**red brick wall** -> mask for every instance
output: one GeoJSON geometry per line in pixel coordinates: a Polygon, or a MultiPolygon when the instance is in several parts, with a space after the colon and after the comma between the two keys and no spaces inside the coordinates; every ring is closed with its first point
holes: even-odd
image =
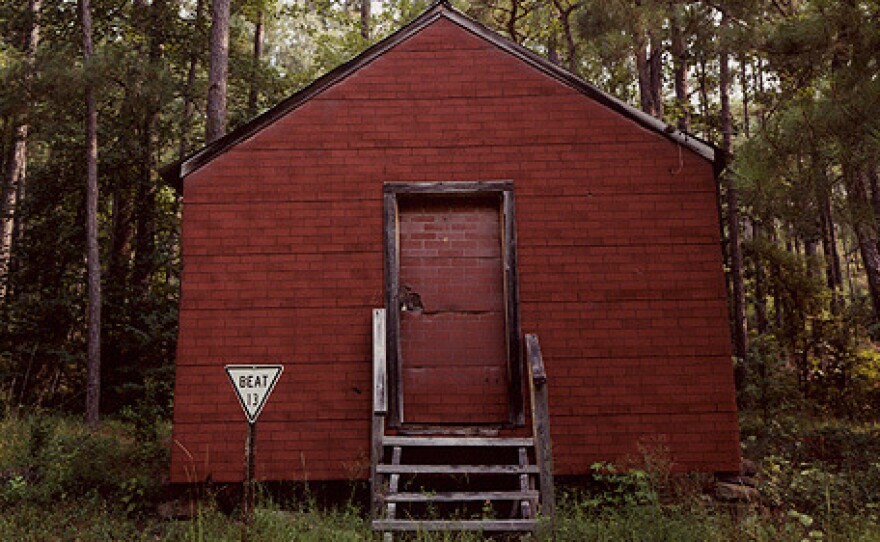
{"type": "Polygon", "coordinates": [[[228,363],[285,363],[285,371],[260,418],[257,440],[257,477],[269,479],[342,479],[367,477],[369,459],[371,308],[384,305],[382,183],[509,179],[515,183],[522,327],[540,336],[548,374],[555,467],[560,475],[584,473],[594,461],[619,460],[638,451],[639,442],[663,443],[679,468],[713,471],[737,468],[739,448],[712,164],[541,73],[443,18],[187,177],[185,181],[182,249],[184,262],[174,420],[172,479],[241,480],[245,421],[222,367],[228,363]]]}

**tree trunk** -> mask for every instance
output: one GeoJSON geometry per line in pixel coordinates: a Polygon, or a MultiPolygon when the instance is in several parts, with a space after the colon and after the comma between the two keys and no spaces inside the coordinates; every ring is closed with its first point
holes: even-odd
{"type": "Polygon", "coordinates": [[[132,207],[132,198],[120,187],[115,187],[111,197],[112,207],[111,232],[109,241],[110,247],[107,264],[108,296],[114,291],[128,290],[130,257],[132,252],[132,244],[134,237],[134,211],[132,207]]]}
{"type": "Polygon", "coordinates": [[[855,305],[856,301],[856,291],[853,276],[855,272],[852,268],[853,264],[850,257],[854,250],[850,246],[845,234],[841,239],[843,249],[846,275],[846,283],[848,288],[850,303],[855,305]]]}
{"type": "MultiPolygon", "coordinates": [[[[154,91],[141,97],[145,105],[141,127],[141,138],[138,181],[135,209],[137,218],[135,244],[135,256],[132,277],[133,294],[139,298],[148,292],[151,278],[155,272],[156,260],[155,234],[157,209],[156,196],[159,179],[156,168],[159,153],[158,146],[158,136],[161,107],[160,100],[154,91]]],[[[167,0],[155,0],[148,6],[149,16],[143,31],[148,43],[148,56],[151,68],[159,72],[163,63],[163,48],[165,44],[171,16],[167,0]]],[[[148,91],[150,87],[141,87],[148,91]]]]}
{"type": "MultiPolygon", "coordinates": [[[[821,272],[821,266],[818,255],[818,247],[821,236],[815,231],[809,231],[804,235],[800,235],[798,231],[793,228],[792,235],[795,239],[795,245],[799,248],[801,240],[803,247],[804,259],[806,266],[807,276],[812,279],[818,278],[821,272]]],[[[810,173],[804,171],[804,155],[798,150],[795,161],[797,177],[803,179],[810,178],[810,173]]],[[[814,220],[813,225],[817,224],[814,220]]]]}
{"type": "Polygon", "coordinates": [[[360,23],[361,37],[369,43],[371,34],[371,0],[361,0],[360,7],[360,23]]]}
{"type": "MultiPolygon", "coordinates": [[[[757,81],[757,92],[763,97],[765,91],[764,80],[763,61],[759,56],[756,60],[757,67],[755,77],[757,81]]],[[[758,115],[759,125],[762,130],[766,127],[767,112],[765,107],[760,106],[758,110],[758,115]]]]}
{"type": "MultiPolygon", "coordinates": [[[[774,324],[777,334],[781,331],[784,325],[785,321],[782,292],[779,280],[773,280],[773,286],[772,293],[774,309],[774,324]]],[[[779,247],[781,240],[775,218],[771,224],[771,241],[775,247],[779,247]]],[[[774,277],[779,277],[781,273],[781,266],[777,263],[771,264],[771,272],[774,277]]]]}
{"type": "MultiPolygon", "coordinates": [[[[189,132],[191,128],[191,123],[193,111],[194,90],[198,60],[198,47],[191,44],[198,44],[199,40],[193,39],[190,43],[188,72],[183,94],[184,105],[181,123],[181,132],[178,156],[182,160],[189,151],[189,132]]],[[[197,0],[193,34],[201,35],[204,6],[204,0],[197,0]]]]}
{"type": "Polygon", "coordinates": [[[711,125],[709,121],[709,109],[708,86],[707,68],[705,60],[700,60],[698,73],[700,106],[700,110],[702,119],[703,127],[702,135],[705,140],[712,141],[712,134],[711,125]]]}
{"type": "Polygon", "coordinates": [[[206,133],[206,143],[211,143],[224,135],[226,131],[226,117],[228,66],[230,12],[230,0],[212,0],[212,20],[210,54],[209,84],[207,104],[206,133]]]}
{"type": "Polygon", "coordinates": [[[748,346],[747,339],[747,327],[743,272],[743,261],[739,229],[738,195],[733,174],[728,171],[724,176],[727,194],[727,223],[731,278],[733,310],[733,337],[734,355],[742,360],[746,359],[748,346]]]}
{"type": "Polygon", "coordinates": [[[826,286],[832,291],[831,309],[832,313],[838,313],[842,307],[841,290],[842,292],[843,281],[832,212],[830,191],[825,181],[821,185],[817,185],[817,192],[816,196],[819,209],[820,231],[825,263],[826,286]]]}
{"type": "Polygon", "coordinates": [[[673,60],[673,75],[676,104],[676,113],[678,117],[677,126],[680,131],[690,131],[690,109],[687,84],[687,74],[688,68],[686,43],[683,29],[682,8],[678,6],[673,6],[670,21],[670,31],[671,35],[670,50],[673,60]]]}
{"type": "Polygon", "coordinates": [[[655,36],[653,32],[640,32],[635,35],[634,50],[638,81],[641,108],[645,112],[658,118],[662,118],[662,62],[660,42],[655,36]]]}
{"type": "Polygon", "coordinates": [[[803,240],[805,258],[807,263],[807,275],[812,278],[817,278],[820,273],[820,264],[818,254],[818,250],[819,240],[815,238],[812,238],[803,240]]]}
{"type": "Polygon", "coordinates": [[[40,26],[41,0],[30,0],[29,8],[30,28],[25,46],[27,62],[24,85],[24,112],[12,122],[12,139],[5,165],[3,184],[0,193],[0,298],[5,298],[7,292],[8,278],[14,245],[21,229],[21,214],[20,209],[25,198],[27,165],[27,149],[29,129],[29,117],[30,89],[36,62],[36,52],[40,38],[40,26]]]}
{"type": "Polygon", "coordinates": [[[648,54],[647,40],[641,35],[637,35],[635,45],[635,61],[637,72],[640,103],[641,108],[643,112],[654,115],[651,87],[651,81],[650,64],[648,54]]]}
{"type": "MultiPolygon", "coordinates": [[[[733,337],[734,355],[742,361],[741,382],[747,377],[746,359],[748,348],[746,311],[744,289],[743,264],[739,227],[738,195],[734,175],[728,171],[724,176],[727,194],[727,224],[728,228],[733,310],[733,337]]],[[[732,132],[732,122],[729,97],[730,85],[729,60],[726,48],[722,48],[719,57],[719,89],[721,105],[722,147],[724,154],[729,156],[731,152],[732,132]]],[[[722,26],[726,24],[726,18],[722,16],[722,26]]]]}
{"type": "MultiPolygon", "coordinates": [[[[20,203],[21,185],[23,184],[26,173],[27,157],[27,142],[29,126],[26,120],[14,126],[12,133],[12,142],[7,160],[2,193],[2,208],[0,208],[0,259],[0,279],[7,279],[12,256],[14,232],[20,203]]],[[[0,284],[0,297],[5,297],[7,280],[3,280],[0,284]]]]}
{"type": "Polygon", "coordinates": [[[555,29],[551,29],[548,35],[547,48],[547,54],[548,60],[552,63],[556,65],[561,65],[558,47],[558,38],[557,33],[555,29]]]}
{"type": "MultiPolygon", "coordinates": [[[[755,273],[755,307],[756,325],[758,333],[762,334],[766,333],[768,324],[766,299],[767,295],[766,288],[766,280],[764,266],[764,262],[762,257],[755,257],[753,262],[755,273]]],[[[762,234],[761,229],[761,225],[756,221],[752,221],[753,241],[762,251],[761,240],[762,234]]]]}
{"type": "Polygon", "coordinates": [[[139,159],[137,191],[135,199],[136,229],[134,244],[135,251],[132,272],[131,293],[136,297],[142,297],[149,289],[149,283],[155,267],[155,233],[156,211],[156,185],[157,181],[152,157],[155,149],[154,133],[157,126],[152,115],[148,114],[148,118],[144,120],[141,132],[141,146],[142,152],[139,159]]]}
{"type": "Polygon", "coordinates": [[[746,138],[750,138],[750,131],[749,90],[747,68],[748,64],[746,54],[744,54],[740,57],[741,75],[742,106],[743,122],[743,134],[746,138]]]}
{"type": "MultiPolygon", "coordinates": [[[[93,431],[97,429],[99,421],[101,354],[101,274],[99,256],[97,210],[98,204],[97,139],[97,108],[94,88],[87,76],[85,89],[86,99],[86,164],[87,168],[86,215],[88,306],[88,348],[86,402],[86,422],[93,431]]],[[[92,23],[90,7],[90,0],[80,0],[83,37],[83,57],[85,70],[90,70],[90,65],[93,54],[92,37],[92,23]]]]}
{"type": "MultiPolygon", "coordinates": [[[[262,54],[264,35],[264,15],[261,9],[257,14],[257,18],[255,25],[253,47],[253,70],[248,98],[248,115],[252,118],[256,116],[258,108],[259,84],[259,70],[262,54]]],[[[369,0],[362,0],[362,5],[369,5],[369,0]]]]}
{"type": "Polygon", "coordinates": [[[520,40],[516,27],[519,17],[520,0],[511,0],[510,15],[506,23],[506,29],[511,40],[519,44],[520,40]]]}
{"type": "Polygon", "coordinates": [[[877,165],[873,160],[869,160],[866,172],[868,184],[870,188],[871,203],[874,214],[875,224],[876,222],[879,230],[880,228],[880,180],[878,177],[877,165]]]}
{"type": "MultiPolygon", "coordinates": [[[[13,124],[12,119],[9,114],[5,114],[0,119],[0,174],[6,171],[6,164],[12,143],[12,136],[13,124]]],[[[4,201],[2,193],[6,186],[5,182],[0,182],[0,202],[4,201]]]]}
{"type": "Polygon", "coordinates": [[[845,163],[844,168],[844,174],[847,184],[847,193],[855,232],[864,269],[867,276],[870,295],[875,321],[880,321],[880,251],[878,251],[878,229],[874,219],[867,187],[868,182],[866,168],[845,163]]]}
{"type": "Polygon", "coordinates": [[[573,73],[578,73],[578,61],[577,45],[572,31],[571,22],[571,14],[578,5],[577,2],[567,6],[563,6],[561,0],[552,0],[557,12],[557,18],[560,22],[565,40],[567,52],[566,53],[566,66],[569,71],[573,73]]]}
{"type": "MultiPolygon", "coordinates": [[[[721,115],[722,147],[725,154],[729,157],[732,149],[732,119],[730,107],[730,89],[731,81],[729,65],[729,55],[726,46],[722,46],[719,56],[719,87],[721,115]]],[[[726,17],[722,16],[721,24],[723,28],[726,24],[726,17]]]]}
{"type": "Polygon", "coordinates": [[[649,41],[651,49],[650,55],[648,61],[650,72],[650,85],[651,99],[653,106],[653,115],[659,119],[663,119],[662,79],[663,81],[662,58],[662,40],[657,37],[653,31],[649,35],[649,41]]]}

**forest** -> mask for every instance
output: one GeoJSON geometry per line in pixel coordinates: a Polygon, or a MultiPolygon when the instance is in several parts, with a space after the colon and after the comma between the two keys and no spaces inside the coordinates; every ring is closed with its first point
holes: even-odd
{"type": "MultiPolygon", "coordinates": [[[[138,524],[112,515],[106,523],[133,538],[162,496],[161,483],[132,468],[111,481],[94,479],[95,461],[118,456],[161,472],[171,412],[181,263],[179,250],[180,194],[162,178],[162,169],[242,124],[401,27],[431,4],[420,0],[17,0],[0,3],[0,397],[6,434],[19,436],[0,448],[0,532],[16,537],[50,523],[35,506],[32,515],[8,512],[20,504],[93,497],[100,514],[111,514],[99,498],[111,495],[138,524]],[[39,474],[62,459],[73,461],[68,471],[39,474]],[[75,424],[84,417],[100,437],[75,424]],[[130,450],[130,438],[150,444],[130,450]]],[[[596,529],[590,539],[618,539],[614,525],[666,525],[657,537],[724,540],[744,531],[743,540],[875,539],[880,529],[880,425],[880,128],[880,0],[452,0],[455,9],[660,120],[724,150],[726,166],[718,178],[718,200],[744,455],[757,459],[765,473],[763,517],[745,526],[716,511],[687,512],[679,500],[672,511],[657,504],[675,484],[656,472],[605,479],[599,498],[571,502],[563,527],[573,539],[584,539],[583,524],[596,529]],[[608,503],[625,507],[615,521],[603,523],[608,503]]],[[[298,516],[293,533],[314,521],[361,540],[361,520],[347,509],[328,516],[298,516]]],[[[181,532],[157,530],[157,536],[209,539],[229,526],[212,516],[210,528],[190,523],[181,532]]],[[[59,538],[114,539],[76,516],[57,531],[59,538]]],[[[278,527],[267,515],[261,527],[268,540],[278,527]]]]}

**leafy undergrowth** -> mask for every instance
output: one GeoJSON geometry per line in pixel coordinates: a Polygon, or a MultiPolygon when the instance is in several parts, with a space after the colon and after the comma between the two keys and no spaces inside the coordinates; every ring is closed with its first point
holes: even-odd
{"type": "Polygon", "coordinates": [[[798,542],[818,540],[831,541],[880,541],[880,522],[873,516],[841,515],[820,526],[806,516],[793,514],[781,514],[764,509],[730,507],[704,502],[700,503],[664,505],[635,505],[598,511],[575,501],[565,504],[557,520],[552,540],[583,541],[711,541],[798,542]]]}
{"type": "MultiPolygon", "coordinates": [[[[596,464],[592,483],[560,491],[558,517],[553,525],[545,524],[534,539],[568,541],[880,541],[880,437],[877,426],[833,421],[809,422],[796,418],[764,422],[751,416],[742,417],[744,453],[761,464],[762,503],[756,507],[719,505],[703,494],[705,479],[669,476],[661,457],[646,452],[643,463],[622,471],[609,464],[596,464]]],[[[162,519],[156,509],[168,496],[163,480],[167,465],[167,424],[135,420],[105,422],[100,432],[91,435],[78,421],[57,416],[35,415],[0,419],[4,439],[0,443],[0,540],[79,541],[127,540],[238,541],[242,534],[237,511],[225,514],[216,500],[204,496],[184,504],[192,512],[187,519],[162,519]]],[[[370,530],[366,511],[351,502],[332,507],[320,506],[309,500],[281,505],[264,493],[249,532],[249,540],[353,541],[378,539],[370,530]]],[[[411,539],[423,541],[467,541],[484,539],[477,533],[437,534],[417,533],[411,539]]]]}
{"type": "Polygon", "coordinates": [[[880,423],[859,423],[835,419],[778,416],[765,421],[754,415],[742,416],[741,427],[744,455],[759,462],[761,487],[765,506],[771,509],[782,510],[791,515],[806,515],[821,523],[830,522],[839,516],[851,516],[880,517],[880,423]]]}

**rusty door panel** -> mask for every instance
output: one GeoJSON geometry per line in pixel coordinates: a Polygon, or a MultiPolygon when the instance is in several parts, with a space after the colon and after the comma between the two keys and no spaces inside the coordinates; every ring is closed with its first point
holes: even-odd
{"type": "Polygon", "coordinates": [[[399,208],[400,285],[402,304],[400,319],[400,350],[402,363],[404,418],[408,423],[501,423],[507,420],[509,411],[505,312],[500,213],[497,199],[471,198],[443,198],[435,196],[402,202],[399,208]]]}

